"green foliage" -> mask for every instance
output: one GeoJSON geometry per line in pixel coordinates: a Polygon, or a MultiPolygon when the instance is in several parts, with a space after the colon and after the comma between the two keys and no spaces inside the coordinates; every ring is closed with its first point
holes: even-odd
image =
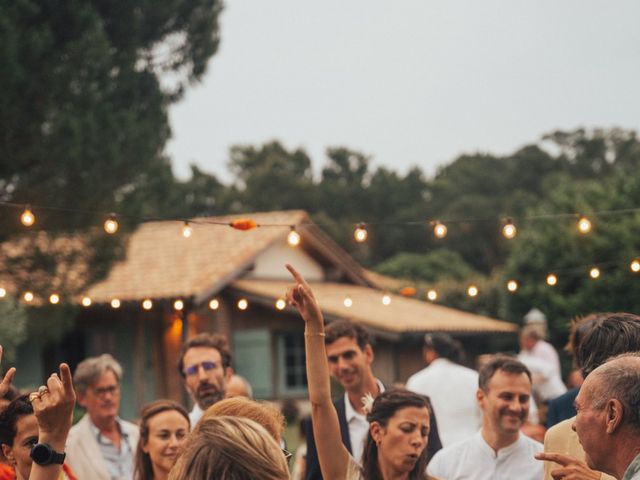
{"type": "Polygon", "coordinates": [[[378,273],[389,276],[419,281],[435,282],[439,280],[446,279],[463,280],[468,278],[472,271],[469,265],[465,263],[461,256],[456,252],[441,248],[425,254],[418,254],[406,252],[399,253],[377,265],[375,269],[378,273]]]}

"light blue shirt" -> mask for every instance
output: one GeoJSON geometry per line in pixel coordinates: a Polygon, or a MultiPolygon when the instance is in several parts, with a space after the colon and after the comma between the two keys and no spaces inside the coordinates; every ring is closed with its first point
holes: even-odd
{"type": "Polygon", "coordinates": [[[640,455],[637,455],[631,463],[627,468],[623,477],[623,480],[640,480],[640,455]]]}
{"type": "Polygon", "coordinates": [[[115,418],[121,435],[120,449],[115,444],[101,433],[99,429],[91,422],[89,423],[91,430],[95,437],[101,453],[106,463],[109,474],[112,480],[130,480],[133,478],[134,464],[134,453],[131,448],[128,441],[128,435],[122,425],[122,420],[119,418],[115,418]]]}

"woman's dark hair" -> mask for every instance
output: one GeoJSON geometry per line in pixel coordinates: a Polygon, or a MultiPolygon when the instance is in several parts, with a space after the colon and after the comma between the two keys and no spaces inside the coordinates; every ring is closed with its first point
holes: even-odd
{"type": "Polygon", "coordinates": [[[28,395],[22,395],[11,401],[7,407],[0,414],[0,444],[4,444],[12,446],[17,433],[16,426],[19,419],[24,416],[33,414],[34,412],[32,405],[28,398],[28,395]]]}
{"type": "Polygon", "coordinates": [[[170,400],[157,400],[144,406],[141,412],[140,427],[140,437],[136,451],[135,462],[135,467],[134,478],[137,480],[153,480],[153,470],[149,454],[144,452],[142,448],[147,442],[149,438],[149,420],[157,414],[167,411],[176,411],[184,417],[190,426],[190,421],[188,413],[182,405],[170,400]]]}
{"type": "MultiPolygon", "coordinates": [[[[425,408],[429,411],[428,402],[427,398],[423,396],[404,389],[389,389],[378,396],[373,403],[371,411],[367,416],[368,423],[376,422],[385,428],[389,420],[392,417],[401,409],[410,407],[425,408]]],[[[363,478],[370,480],[382,480],[382,474],[379,467],[378,460],[378,449],[370,431],[366,437],[362,460],[363,470],[363,478]]],[[[427,449],[425,446],[409,476],[409,480],[423,480],[429,478],[426,473],[426,469],[428,461],[427,449]]]]}

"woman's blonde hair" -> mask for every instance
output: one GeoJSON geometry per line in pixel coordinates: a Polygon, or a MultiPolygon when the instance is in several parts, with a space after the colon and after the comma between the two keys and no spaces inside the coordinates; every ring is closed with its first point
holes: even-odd
{"type": "Polygon", "coordinates": [[[201,419],[187,440],[182,454],[170,473],[169,480],[253,480],[257,479],[270,480],[289,480],[289,471],[284,455],[280,447],[264,428],[254,421],[242,417],[218,416],[201,419]]]}
{"type": "Polygon", "coordinates": [[[222,416],[244,417],[256,422],[266,429],[277,442],[280,442],[284,428],[285,420],[283,415],[279,409],[269,404],[259,402],[242,397],[234,397],[217,402],[208,408],[203,415],[203,418],[222,416]]]}

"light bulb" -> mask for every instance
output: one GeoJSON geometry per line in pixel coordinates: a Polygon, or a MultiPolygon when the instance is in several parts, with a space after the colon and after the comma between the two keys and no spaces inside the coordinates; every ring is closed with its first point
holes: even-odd
{"type": "Polygon", "coordinates": [[[552,273],[553,274],[549,274],[546,279],[547,284],[551,286],[555,286],[557,284],[558,280],[557,276],[556,275],[552,273]]]}
{"type": "Polygon", "coordinates": [[[468,296],[473,297],[477,296],[479,292],[478,288],[474,285],[470,285],[467,290],[467,292],[468,296]]]}
{"type": "Polygon", "coordinates": [[[54,305],[59,303],[60,299],[59,295],[55,293],[52,293],[49,298],[49,302],[54,305]]]}
{"type": "Polygon", "coordinates": [[[217,310],[219,307],[219,301],[216,299],[212,299],[209,303],[209,308],[212,310],[217,310]]]}
{"type": "Polygon", "coordinates": [[[153,306],[153,303],[151,299],[146,299],[142,302],[142,306],[144,310],[151,310],[153,306]]]}
{"type": "Polygon", "coordinates": [[[592,279],[596,279],[600,277],[601,272],[600,271],[597,267],[594,267],[590,269],[589,274],[592,279]]]}
{"type": "Polygon", "coordinates": [[[434,301],[437,300],[438,296],[438,294],[436,290],[432,289],[427,292],[427,297],[430,301],[434,301]]]}
{"type": "Polygon", "coordinates": [[[238,310],[239,309],[245,311],[248,307],[248,300],[244,298],[241,298],[237,303],[238,310]]]}
{"type": "Polygon", "coordinates": [[[353,302],[351,298],[347,296],[344,300],[343,303],[345,307],[350,308],[353,304],[353,302]]]}
{"type": "Polygon", "coordinates": [[[116,233],[119,229],[119,225],[117,220],[115,214],[110,214],[106,221],[104,222],[103,227],[106,233],[111,235],[116,233]]]}
{"type": "Polygon", "coordinates": [[[592,228],[592,224],[590,220],[586,217],[584,216],[580,216],[580,217],[577,224],[578,229],[581,234],[586,234],[590,232],[592,228]]]}
{"type": "Polygon", "coordinates": [[[354,238],[358,243],[362,243],[366,241],[368,237],[368,233],[366,227],[364,223],[360,223],[354,231],[354,238]]]}
{"type": "Polygon", "coordinates": [[[111,300],[110,304],[112,308],[116,309],[120,307],[121,305],[121,303],[119,299],[115,298],[111,300]]]}
{"type": "Polygon", "coordinates": [[[292,226],[290,231],[287,237],[287,241],[289,245],[294,247],[299,245],[301,240],[300,234],[294,229],[296,228],[292,226]]]}
{"type": "Polygon", "coordinates": [[[0,287],[0,298],[4,298],[5,297],[7,293],[5,288],[0,287]]]}
{"type": "Polygon", "coordinates": [[[32,292],[28,291],[24,293],[23,297],[26,302],[30,302],[33,301],[34,297],[34,295],[32,292]]]}
{"type": "Polygon", "coordinates": [[[90,297],[86,296],[84,297],[83,297],[81,302],[84,307],[89,307],[92,303],[92,301],[90,297]]]}
{"type": "Polygon", "coordinates": [[[184,302],[182,300],[178,299],[176,300],[175,300],[173,304],[174,310],[179,311],[183,310],[184,306],[184,302]]]}
{"type": "Polygon", "coordinates": [[[275,305],[276,309],[281,310],[283,310],[286,306],[286,302],[284,299],[280,298],[276,301],[275,305]]]}
{"type": "Polygon", "coordinates": [[[507,283],[507,289],[511,292],[516,292],[519,286],[517,281],[513,280],[509,280],[507,283]]]}
{"type": "Polygon", "coordinates": [[[503,227],[502,232],[505,238],[509,239],[513,239],[516,235],[517,233],[517,229],[510,219],[509,220],[508,219],[503,227]]]}
{"type": "Polygon", "coordinates": [[[640,261],[637,259],[635,259],[631,262],[630,267],[631,271],[634,272],[640,272],[640,261]]]}
{"type": "Polygon", "coordinates": [[[35,222],[35,216],[31,211],[29,206],[26,206],[25,209],[21,215],[20,219],[22,224],[27,227],[31,227],[35,222]]]}
{"type": "Polygon", "coordinates": [[[389,295],[385,294],[384,296],[383,294],[382,301],[383,305],[387,306],[388,305],[391,303],[391,298],[389,295]]]}
{"type": "Polygon", "coordinates": [[[438,221],[436,221],[433,230],[435,237],[440,238],[440,239],[446,237],[448,231],[446,226],[438,221]]]}
{"type": "Polygon", "coordinates": [[[189,224],[189,222],[185,221],[182,228],[182,236],[185,238],[190,238],[192,234],[193,233],[192,228],[189,224]]]}

